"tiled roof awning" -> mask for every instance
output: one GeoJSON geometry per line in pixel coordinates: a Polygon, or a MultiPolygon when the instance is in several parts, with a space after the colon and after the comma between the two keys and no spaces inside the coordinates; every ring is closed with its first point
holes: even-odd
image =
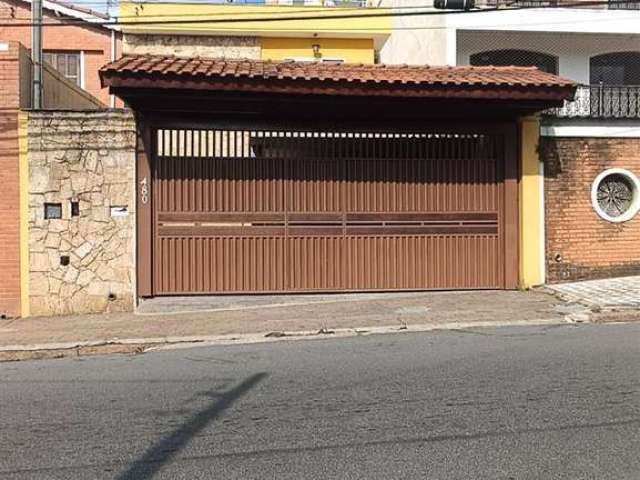
{"type": "Polygon", "coordinates": [[[559,101],[572,98],[576,87],[575,82],[529,67],[475,67],[471,66],[443,67],[392,65],[373,65],[288,61],[281,62],[234,59],[185,58],[147,55],[137,56],[128,55],[103,67],[99,72],[103,86],[115,88],[143,88],[209,90],[248,92],[366,96],[441,98],[514,99],[550,101],[559,101]]]}

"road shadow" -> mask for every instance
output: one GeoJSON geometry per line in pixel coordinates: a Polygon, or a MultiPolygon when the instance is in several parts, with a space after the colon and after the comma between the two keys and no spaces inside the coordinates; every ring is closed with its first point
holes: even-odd
{"type": "Polygon", "coordinates": [[[231,407],[233,403],[266,377],[267,373],[258,373],[248,378],[232,389],[222,393],[211,393],[216,399],[204,409],[196,413],[183,424],[169,435],[162,438],[143,453],[141,457],[133,462],[126,471],[118,476],[116,480],[145,480],[150,479],[180,451],[181,451],[192,438],[209,425],[226,410],[231,407]]]}

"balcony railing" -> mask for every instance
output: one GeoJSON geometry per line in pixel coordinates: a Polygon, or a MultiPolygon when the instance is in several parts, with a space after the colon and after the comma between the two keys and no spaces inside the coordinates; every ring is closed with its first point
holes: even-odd
{"type": "Polygon", "coordinates": [[[579,86],[573,101],[566,101],[563,107],[546,111],[547,115],[563,118],[584,118],[607,119],[640,119],[640,85],[626,86],[594,85],[579,86]]]}
{"type": "Polygon", "coordinates": [[[261,5],[272,6],[284,6],[307,7],[345,7],[349,8],[374,6],[370,0],[209,0],[209,3],[234,4],[245,4],[255,6],[261,5]]]}
{"type": "Polygon", "coordinates": [[[623,10],[640,10],[640,0],[611,0],[602,2],[595,0],[558,0],[476,0],[476,6],[503,7],[542,8],[556,7],[561,8],[575,8],[598,9],[623,10]]]}

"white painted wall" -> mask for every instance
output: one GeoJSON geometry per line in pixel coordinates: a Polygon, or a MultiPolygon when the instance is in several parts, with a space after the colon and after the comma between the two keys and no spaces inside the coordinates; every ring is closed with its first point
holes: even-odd
{"type": "Polygon", "coordinates": [[[582,83],[589,83],[589,60],[591,56],[618,51],[640,51],[640,35],[627,35],[563,33],[516,32],[496,31],[457,31],[457,65],[468,65],[472,54],[489,50],[509,48],[531,50],[550,54],[558,57],[560,75],[582,83]]]}
{"type": "MultiPolygon", "coordinates": [[[[380,63],[395,64],[423,64],[442,65],[447,64],[447,49],[455,51],[455,45],[448,45],[446,23],[449,15],[402,15],[408,13],[418,13],[424,11],[437,11],[430,7],[432,0],[381,0],[380,6],[388,8],[395,8],[399,16],[394,16],[392,22],[393,30],[391,35],[380,50],[380,63]]],[[[455,53],[448,58],[455,62],[455,53]]]]}
{"type": "MultiPolygon", "coordinates": [[[[392,64],[420,64],[443,65],[468,64],[468,55],[488,49],[507,48],[522,48],[551,53],[560,57],[560,74],[581,82],[589,82],[589,56],[616,51],[640,51],[640,10],[572,9],[547,8],[515,11],[502,11],[445,15],[394,16],[392,34],[380,50],[380,62],[392,64]]],[[[412,8],[432,5],[432,0],[382,0],[381,6],[398,8],[398,12],[434,10],[412,8]]]]}
{"type": "Polygon", "coordinates": [[[541,8],[543,9],[502,10],[480,13],[470,13],[462,15],[448,15],[448,26],[460,30],[502,30],[542,32],[575,33],[606,33],[619,34],[623,33],[640,34],[640,10],[618,10],[575,8],[541,8]]]}

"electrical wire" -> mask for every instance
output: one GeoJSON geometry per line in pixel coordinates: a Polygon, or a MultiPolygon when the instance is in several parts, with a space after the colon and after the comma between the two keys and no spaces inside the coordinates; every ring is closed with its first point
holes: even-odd
{"type": "MultiPolygon", "coordinates": [[[[497,7],[467,10],[436,10],[401,12],[393,11],[372,13],[348,14],[340,13],[329,15],[292,15],[276,17],[269,17],[259,16],[248,18],[221,18],[217,15],[211,18],[199,18],[176,21],[174,15],[167,15],[172,20],[160,20],[118,21],[118,16],[110,20],[91,22],[93,26],[124,26],[194,24],[225,24],[245,22],[266,22],[299,21],[350,19],[364,19],[396,17],[427,16],[445,15],[474,14],[493,12],[503,12],[536,9],[556,9],[560,7],[552,6],[517,6],[515,7],[497,7]]],[[[68,18],[55,23],[47,22],[36,23],[30,22],[18,22],[0,23],[0,27],[64,26],[87,23],[82,19],[74,19],[68,18]]],[[[580,1],[564,4],[561,8],[567,8],[592,6],[609,5],[618,3],[623,4],[629,3],[629,0],[594,0],[592,1],[580,1]]],[[[202,17],[212,14],[193,14],[202,17]]],[[[381,29],[370,29],[378,32],[381,29]]],[[[330,10],[332,14],[335,10],[330,10]]]]}

